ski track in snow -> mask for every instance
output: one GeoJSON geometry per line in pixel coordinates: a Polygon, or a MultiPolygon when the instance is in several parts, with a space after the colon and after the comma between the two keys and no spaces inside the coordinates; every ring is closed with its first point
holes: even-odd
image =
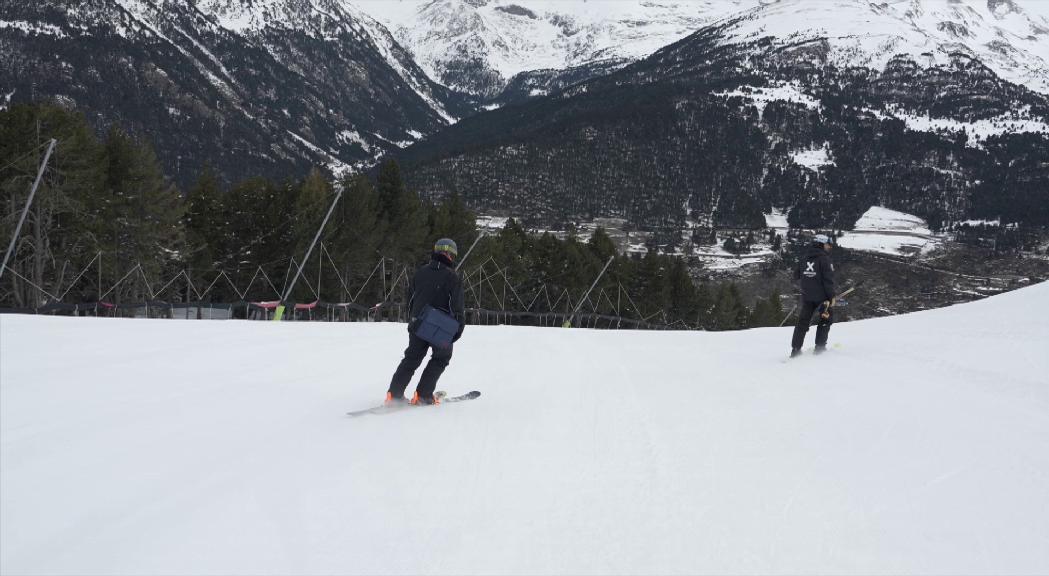
{"type": "Polygon", "coordinates": [[[0,564],[5,574],[86,573],[96,574],[415,573],[463,574],[662,573],[1044,573],[1049,571],[1049,356],[1049,283],[968,304],[902,316],[835,325],[830,354],[784,362],[791,328],[720,333],[605,331],[469,326],[439,387],[453,393],[482,390],[479,400],[379,416],[346,418],[345,411],[378,404],[405,345],[405,325],[146,320],[0,316],[0,564]]]}

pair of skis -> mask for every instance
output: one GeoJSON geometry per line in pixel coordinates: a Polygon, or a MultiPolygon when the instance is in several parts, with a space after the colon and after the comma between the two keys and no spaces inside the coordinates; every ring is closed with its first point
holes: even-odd
{"type": "MultiPolygon", "coordinates": [[[[825,311],[820,314],[824,318],[828,317],[830,308],[839,300],[852,293],[858,288],[864,284],[866,280],[861,280],[851,287],[836,295],[832,299],[825,302],[825,311]]],[[[798,308],[798,304],[795,304],[785,316],[778,326],[782,327],[798,308]]]]}
{"type": "Polygon", "coordinates": [[[825,319],[830,317],[830,310],[836,303],[856,290],[863,282],[862,281],[838,294],[828,301],[824,303],[824,311],[819,315],[825,319]]]}
{"type": "MultiPolygon", "coordinates": [[[[414,405],[407,402],[397,402],[366,409],[348,412],[347,415],[351,417],[357,417],[372,414],[386,414],[403,410],[430,406],[432,405],[414,405]]],[[[478,398],[482,394],[478,391],[473,391],[457,396],[448,396],[447,392],[439,391],[434,393],[435,399],[439,399],[441,404],[459,402],[478,398]]]]}

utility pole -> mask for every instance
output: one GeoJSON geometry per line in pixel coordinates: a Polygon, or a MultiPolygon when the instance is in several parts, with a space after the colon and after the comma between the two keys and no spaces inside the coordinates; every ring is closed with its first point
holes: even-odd
{"type": "Polygon", "coordinates": [[[45,156],[39,168],[38,173],[31,190],[26,204],[23,210],[2,262],[0,265],[0,277],[1,279],[7,267],[8,262],[14,250],[19,235],[26,218],[35,195],[55,146],[58,140],[51,139],[45,156]]]}

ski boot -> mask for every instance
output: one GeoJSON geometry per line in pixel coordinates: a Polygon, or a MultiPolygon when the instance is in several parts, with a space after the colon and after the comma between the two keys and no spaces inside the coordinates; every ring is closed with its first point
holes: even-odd
{"type": "Polygon", "coordinates": [[[415,405],[439,405],[443,396],[435,395],[431,397],[420,397],[419,393],[416,391],[413,397],[410,402],[410,404],[415,405]]]}
{"type": "Polygon", "coordinates": [[[408,400],[402,396],[395,397],[389,390],[383,403],[384,406],[389,406],[401,404],[408,402],[408,400]]]}

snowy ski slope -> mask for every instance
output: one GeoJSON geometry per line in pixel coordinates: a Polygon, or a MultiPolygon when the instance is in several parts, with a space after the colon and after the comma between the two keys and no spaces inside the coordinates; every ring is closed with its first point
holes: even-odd
{"type": "Polygon", "coordinates": [[[404,325],[78,319],[0,316],[0,571],[4,574],[310,574],[351,573],[574,574],[785,573],[1049,574],[1049,283],[973,303],[903,316],[843,324],[832,329],[833,353],[785,362],[790,329],[763,329],[729,333],[617,332],[509,327],[469,327],[441,384],[451,392],[483,390],[478,401],[351,419],[344,412],[378,403],[405,342],[404,325]]]}

